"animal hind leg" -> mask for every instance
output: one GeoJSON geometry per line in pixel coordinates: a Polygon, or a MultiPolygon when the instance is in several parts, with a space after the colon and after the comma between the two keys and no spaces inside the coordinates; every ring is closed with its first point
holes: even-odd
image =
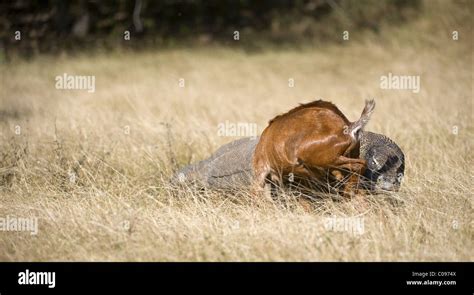
{"type": "Polygon", "coordinates": [[[282,185],[282,181],[281,176],[275,173],[270,173],[270,177],[271,193],[271,197],[275,202],[278,198],[278,194],[280,189],[282,185]]]}
{"type": "Polygon", "coordinates": [[[270,169],[265,167],[260,166],[254,169],[255,179],[253,182],[251,191],[251,195],[256,198],[259,199],[264,195],[268,177],[270,173],[270,169]]]}
{"type": "Polygon", "coordinates": [[[342,156],[337,159],[336,164],[336,169],[347,170],[351,173],[349,177],[347,182],[344,187],[343,194],[346,196],[352,196],[358,193],[359,183],[359,176],[365,172],[366,166],[366,161],[362,159],[358,159],[350,158],[342,156]]]}

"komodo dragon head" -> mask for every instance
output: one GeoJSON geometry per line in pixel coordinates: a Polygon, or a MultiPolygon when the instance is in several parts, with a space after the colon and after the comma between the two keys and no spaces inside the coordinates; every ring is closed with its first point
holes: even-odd
{"type": "Polygon", "coordinates": [[[366,185],[368,189],[376,191],[398,191],[400,187],[404,174],[404,155],[399,146],[386,136],[372,132],[364,131],[361,136],[360,157],[367,161],[367,168],[363,176],[369,181],[366,181],[366,185]]]}

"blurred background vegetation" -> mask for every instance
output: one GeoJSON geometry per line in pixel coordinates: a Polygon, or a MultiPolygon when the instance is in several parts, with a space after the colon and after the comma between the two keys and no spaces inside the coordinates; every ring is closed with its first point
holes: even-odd
{"type": "Polygon", "coordinates": [[[423,2],[419,0],[366,0],[362,1],[342,0],[265,0],[258,1],[246,0],[163,0],[159,1],[143,0],[125,0],[109,1],[87,0],[72,1],[54,0],[18,0],[14,1],[3,1],[0,5],[0,54],[8,59],[9,53],[28,57],[43,53],[71,52],[86,49],[95,49],[130,48],[134,49],[195,44],[218,44],[256,48],[263,44],[281,45],[313,42],[342,42],[342,31],[368,31],[378,34],[383,26],[400,24],[416,17],[423,8],[423,2]],[[234,42],[234,31],[239,31],[240,42],[234,42]],[[21,42],[15,39],[15,31],[21,31],[21,42]],[[130,31],[130,40],[125,40],[124,31],[130,31]]]}

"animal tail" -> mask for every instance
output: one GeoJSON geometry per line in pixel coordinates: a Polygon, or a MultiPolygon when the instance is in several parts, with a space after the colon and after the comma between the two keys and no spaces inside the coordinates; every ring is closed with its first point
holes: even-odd
{"type": "Polygon", "coordinates": [[[348,129],[348,133],[349,133],[353,140],[353,142],[359,142],[361,132],[370,119],[371,114],[372,114],[375,107],[375,102],[372,98],[371,100],[366,100],[365,105],[365,106],[359,119],[351,124],[348,129]]]}

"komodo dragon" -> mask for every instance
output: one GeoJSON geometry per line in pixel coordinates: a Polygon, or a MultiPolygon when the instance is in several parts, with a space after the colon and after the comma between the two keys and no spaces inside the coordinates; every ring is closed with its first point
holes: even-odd
{"type": "MultiPolygon", "coordinates": [[[[259,137],[254,138],[244,138],[236,140],[222,146],[210,157],[197,163],[188,165],[176,173],[172,179],[174,183],[184,183],[197,186],[216,189],[237,189],[251,185],[254,178],[252,167],[252,159],[259,137]]],[[[398,191],[404,174],[404,155],[401,149],[394,142],[384,135],[366,131],[362,131],[361,138],[360,153],[360,157],[366,160],[368,166],[364,174],[365,181],[363,182],[366,189],[373,191],[377,190],[394,191],[398,191]]]]}

